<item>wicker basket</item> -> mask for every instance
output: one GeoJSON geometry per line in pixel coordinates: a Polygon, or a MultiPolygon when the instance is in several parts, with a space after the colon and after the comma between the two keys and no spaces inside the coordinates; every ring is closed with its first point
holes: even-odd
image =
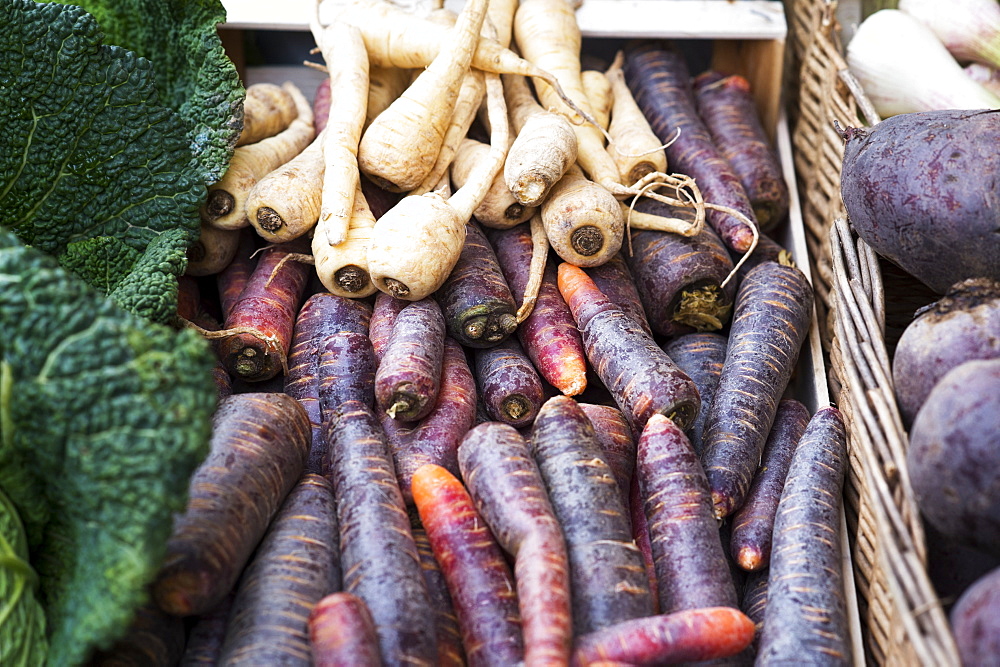
{"type": "Polygon", "coordinates": [[[840,194],[840,172],[845,144],[833,125],[871,124],[879,119],[848,72],[839,38],[835,0],[789,0],[787,4],[790,21],[790,106],[793,116],[793,140],[803,219],[811,257],[824,349],[827,355],[830,392],[848,420],[850,467],[845,493],[853,562],[867,662],[880,665],[959,665],[958,653],[942,606],[927,575],[924,532],[904,464],[908,441],[894,396],[890,360],[896,338],[917,307],[930,301],[931,295],[880,260],[849,228],[840,194]]]}

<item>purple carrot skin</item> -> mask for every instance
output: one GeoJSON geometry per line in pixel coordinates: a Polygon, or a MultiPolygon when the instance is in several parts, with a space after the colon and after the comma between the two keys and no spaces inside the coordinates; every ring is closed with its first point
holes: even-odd
{"type": "Polygon", "coordinates": [[[191,478],[188,504],[184,513],[176,517],[164,560],[152,589],[153,597],[162,610],[178,616],[200,615],[211,610],[230,592],[276,512],[302,472],[308,455],[310,432],[309,419],[297,400],[283,394],[263,393],[233,394],[221,401],[214,415],[210,452],[191,478]]]}
{"type": "Polygon", "coordinates": [[[514,298],[499,266],[495,253],[476,221],[472,220],[466,224],[466,238],[460,256],[451,273],[435,294],[444,313],[448,334],[466,346],[476,348],[490,347],[504,341],[517,328],[516,309],[514,298]]]}
{"type": "Polygon", "coordinates": [[[475,379],[462,346],[450,338],[446,338],[442,374],[441,388],[437,403],[430,414],[415,424],[403,424],[383,414],[381,420],[390,446],[399,487],[408,506],[413,503],[410,487],[412,475],[422,464],[433,463],[443,466],[454,474],[459,475],[457,452],[462,439],[475,422],[476,416],[477,394],[475,379]]]}
{"type": "Polygon", "coordinates": [[[842,493],[846,463],[846,431],[842,415],[834,406],[819,409],[812,417],[796,449],[781,498],[775,523],[772,553],[769,568],[767,607],[758,652],[758,665],[821,662],[828,665],[849,665],[852,661],[845,599],[840,524],[842,493]]]}
{"type": "Polygon", "coordinates": [[[748,574],[746,578],[741,606],[742,611],[755,623],[756,631],[752,647],[756,651],[759,645],[759,640],[764,621],[767,605],[769,568],[765,567],[748,574]]]}
{"type": "Polygon", "coordinates": [[[271,247],[263,251],[239,298],[233,305],[223,326],[233,334],[223,337],[219,345],[219,354],[230,373],[247,381],[258,382],[272,378],[284,372],[291,343],[295,318],[302,303],[312,266],[296,261],[280,261],[296,249],[290,242],[281,247],[271,247]]]}
{"type": "Polygon", "coordinates": [[[375,397],[378,408],[393,418],[405,421],[416,421],[426,416],[434,407],[440,387],[441,373],[444,352],[445,328],[444,316],[438,303],[431,297],[410,303],[400,310],[393,323],[393,327],[379,363],[375,377],[375,397]]]}
{"type": "Polygon", "coordinates": [[[629,508],[633,538],[642,555],[648,583],[653,605],[654,613],[660,614],[660,604],[656,574],[647,520],[644,510],[644,505],[640,490],[638,476],[634,474],[630,485],[629,508]]]}
{"type": "Polygon", "coordinates": [[[705,420],[716,391],[725,359],[728,342],[727,337],[719,333],[705,332],[681,335],[663,344],[662,348],[681,370],[687,374],[695,384],[701,397],[701,406],[698,416],[692,426],[686,433],[699,458],[702,454],[705,420]]]}
{"type": "Polygon", "coordinates": [[[259,259],[259,255],[254,253],[257,249],[257,235],[249,228],[241,231],[241,236],[237,251],[233,259],[225,269],[216,276],[223,319],[226,318],[239,298],[249,279],[259,259]]]}
{"type": "Polygon", "coordinates": [[[326,596],[317,603],[309,617],[310,642],[313,660],[316,667],[378,667],[382,665],[374,621],[365,603],[357,596],[343,592],[335,592],[326,596]]]}
{"type": "Polygon", "coordinates": [[[487,414],[494,420],[504,422],[518,428],[531,424],[545,399],[542,381],[538,373],[516,339],[508,339],[492,348],[475,350],[475,373],[478,390],[482,398],[487,414]]]}
{"type": "Polygon", "coordinates": [[[562,262],[558,270],[559,289],[570,308],[581,332],[587,358],[628,419],[635,434],[641,433],[647,420],[656,413],[668,415],[683,429],[690,427],[700,410],[700,400],[696,386],[674,363],[642,328],[605,297],[581,268],[562,262]]]}
{"type": "Polygon", "coordinates": [[[173,667],[178,664],[184,652],[185,640],[185,628],[183,619],[163,612],[153,604],[147,604],[139,607],[127,632],[108,649],[96,651],[87,663],[88,667],[173,667]]]}
{"type": "Polygon", "coordinates": [[[546,486],[549,498],[564,535],[569,561],[574,635],[586,634],[630,619],[652,615],[653,607],[642,555],[632,538],[627,506],[622,501],[619,488],[590,421],[573,398],[556,395],[543,405],[533,425],[529,446],[546,486]]]}
{"type": "Polygon", "coordinates": [[[741,284],[737,295],[726,357],[715,396],[706,417],[702,461],[707,474],[717,517],[729,516],[742,505],[759,462],[780,399],[789,381],[810,325],[813,305],[813,291],[805,275],[797,268],[766,261],[749,272],[741,284]]]}
{"type": "Polygon", "coordinates": [[[654,336],[643,305],[632,273],[621,251],[613,256],[608,262],[600,266],[584,269],[604,295],[613,303],[637,322],[648,335],[654,336]]]}
{"type": "Polygon", "coordinates": [[[364,600],[375,622],[382,659],[386,664],[436,665],[438,655],[434,614],[403,499],[396,477],[386,437],[373,410],[361,401],[345,401],[328,422],[326,432],[329,444],[329,468],[333,484],[338,514],[343,590],[364,600]]]}
{"type": "Polygon", "coordinates": [[[438,666],[443,667],[463,667],[466,663],[462,636],[452,598],[441,566],[435,557],[426,530],[421,526],[410,526],[420,559],[421,567],[435,613],[437,642],[438,646],[438,666]]]}
{"type": "MultiPolygon", "coordinates": [[[[557,288],[555,267],[549,261],[546,265],[536,302],[530,314],[517,326],[516,333],[523,348],[544,379],[566,395],[576,396],[586,389],[586,360],[581,337],[571,313],[557,288]]],[[[519,307],[528,281],[532,249],[531,233],[528,225],[523,224],[507,230],[491,230],[489,238],[495,249],[499,264],[519,307]]]]}
{"type": "Polygon", "coordinates": [[[576,667],[591,665],[629,665],[648,666],[717,659],[738,654],[750,644],[754,630],[753,623],[741,611],[727,607],[711,607],[687,610],[628,621],[576,639],[571,666],[576,667]]]}
{"type": "Polygon", "coordinates": [[[523,632],[526,665],[564,665],[569,661],[572,633],[569,566],[566,546],[561,529],[545,490],[544,482],[524,439],[512,426],[498,422],[488,422],[476,426],[467,433],[459,449],[459,465],[468,490],[478,511],[502,548],[514,557],[514,571],[523,632]]]}
{"type": "Polygon", "coordinates": [[[332,486],[325,477],[306,473],[288,495],[240,580],[230,613],[219,665],[273,664],[310,666],[311,661],[308,621],[313,606],[328,593],[340,588],[341,575],[339,554],[337,517],[332,486]]]}
{"type": "MultiPolygon", "coordinates": [[[[794,264],[790,252],[767,234],[761,233],[757,245],[753,251],[739,267],[736,276],[737,284],[743,280],[748,272],[757,265],[767,261],[771,261],[790,265],[794,264]]],[[[731,253],[734,262],[740,261],[742,255],[731,253]]]]}
{"type": "MultiPolygon", "coordinates": [[[[637,231],[632,233],[632,252],[627,261],[634,277],[637,290],[653,331],[661,336],[674,336],[697,331],[714,331],[722,329],[729,320],[736,291],[736,280],[730,280],[723,286],[733,269],[733,264],[727,251],[713,230],[705,226],[697,235],[687,237],[667,232],[651,231],[637,231]]],[[[638,210],[651,210],[645,205],[636,205],[638,210]]]]}
{"type": "Polygon", "coordinates": [[[698,458],[683,432],[669,418],[655,414],[648,422],[638,442],[637,461],[637,474],[652,547],[661,613],[670,613],[684,609],[719,606],[738,607],[738,597],[723,548],[705,475],[698,458]]]}
{"type": "Polygon", "coordinates": [[[312,429],[312,444],[305,472],[321,473],[325,442],[322,433],[323,412],[320,403],[320,387],[323,383],[321,366],[326,372],[335,368],[329,363],[335,360],[346,362],[345,366],[355,372],[341,374],[343,380],[340,385],[354,388],[342,390],[342,395],[360,400],[371,400],[374,371],[362,344],[355,346],[354,359],[331,358],[326,366],[322,366],[324,351],[331,342],[333,351],[338,349],[335,339],[346,335],[355,340],[360,336],[367,336],[372,309],[363,302],[345,298],[326,292],[318,292],[307,298],[297,315],[288,360],[288,372],[284,379],[284,392],[299,401],[309,417],[312,429]]]}
{"type": "Polygon", "coordinates": [[[742,507],[732,515],[732,536],[730,553],[741,568],[749,572],[766,566],[770,557],[775,515],[790,464],[797,445],[810,419],[810,414],[807,408],[795,399],[785,399],[779,402],[774,421],[767,439],[760,464],[742,507]]]}
{"type": "MultiPolygon", "coordinates": [[[[679,129],[681,134],[666,149],[668,162],[672,171],[683,173],[695,179],[706,202],[734,209],[755,224],[752,207],[738,178],[717,148],[708,130],[698,115],[691,85],[691,77],[683,54],[667,41],[637,41],[625,48],[624,72],[627,84],[654,132],[665,144],[671,141],[679,129]]],[[[746,252],[753,242],[753,232],[743,220],[727,212],[708,209],[706,219],[728,248],[740,253],[746,252]]]]}
{"type": "Polygon", "coordinates": [[[380,292],[376,295],[370,324],[369,334],[372,344],[377,364],[381,364],[382,357],[392,331],[395,320],[401,310],[411,302],[401,299],[397,299],[386,293],[380,292]]]}
{"type": "Polygon", "coordinates": [[[212,371],[217,389],[217,396],[220,399],[233,394],[232,379],[222,362],[218,360],[212,371]]]}
{"type": "Polygon", "coordinates": [[[747,79],[739,75],[726,75],[716,71],[706,71],[696,76],[692,83],[698,112],[720,152],[735,173],[748,197],[757,222],[763,230],[772,229],[786,218],[789,207],[789,194],[778,157],[762,124],[747,79]]]}
{"type": "Polygon", "coordinates": [[[210,611],[197,617],[192,623],[187,635],[184,652],[179,664],[183,667],[214,667],[218,662],[224,640],[228,617],[234,597],[233,591],[223,599],[223,601],[210,611]]]}
{"type": "Polygon", "coordinates": [[[502,550],[476,509],[470,495],[456,476],[439,466],[429,464],[422,467],[413,475],[413,495],[434,554],[452,594],[469,665],[473,667],[495,665],[503,667],[520,663],[525,656],[514,576],[502,550]]]}
{"type": "Polygon", "coordinates": [[[603,457],[610,467],[618,485],[624,508],[630,506],[630,488],[634,472],[636,453],[636,444],[627,421],[621,411],[616,407],[586,403],[577,403],[592,424],[603,453],[603,457]]]}

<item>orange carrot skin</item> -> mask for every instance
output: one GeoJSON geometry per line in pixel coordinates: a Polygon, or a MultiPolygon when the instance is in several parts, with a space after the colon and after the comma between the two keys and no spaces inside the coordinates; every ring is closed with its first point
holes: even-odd
{"type": "Polygon", "coordinates": [[[425,528],[421,525],[411,525],[411,531],[419,554],[422,573],[427,585],[431,603],[435,611],[436,631],[438,650],[438,667],[463,667],[466,663],[462,636],[452,598],[440,564],[435,557],[425,528]]]}
{"type": "Polygon", "coordinates": [[[311,656],[308,627],[308,618],[315,604],[327,594],[340,588],[341,573],[339,558],[337,517],[331,483],[321,475],[305,474],[290,492],[241,578],[230,613],[219,665],[264,664],[311,665],[311,656]]]}
{"type": "Polygon", "coordinates": [[[661,613],[704,607],[727,606],[738,608],[738,598],[713,512],[707,481],[699,460],[683,432],[668,418],[657,415],[650,419],[639,440],[637,456],[637,474],[653,552],[661,613]]]}
{"type": "MultiPolygon", "coordinates": [[[[632,272],[626,260],[620,251],[604,264],[597,267],[592,267],[585,269],[598,288],[608,299],[636,321],[648,335],[654,336],[632,272]]],[[[633,241],[637,232],[632,232],[633,241]]]]}
{"type": "MultiPolygon", "coordinates": [[[[628,86],[654,132],[666,145],[680,128],[680,136],[665,148],[671,170],[692,176],[696,181],[705,201],[735,209],[755,224],[752,207],[740,181],[713,141],[710,133],[698,114],[692,88],[692,79],[683,55],[672,43],[646,40],[633,43],[626,47],[623,69],[628,86]]],[[[753,233],[740,218],[721,211],[707,210],[706,219],[728,248],[740,253],[746,252],[753,240],[753,233]]]]}
{"type": "MultiPolygon", "coordinates": [[[[547,263],[535,305],[530,314],[517,326],[516,333],[523,348],[543,378],[566,395],[579,395],[586,387],[586,360],[581,336],[571,313],[558,289],[555,268],[547,263]]],[[[510,287],[518,307],[522,304],[523,295],[528,282],[532,248],[531,234],[528,224],[522,224],[506,230],[490,230],[489,236],[504,276],[510,287]]]]}
{"type": "Polygon", "coordinates": [[[259,259],[259,255],[254,254],[257,247],[257,236],[251,229],[243,229],[241,235],[236,254],[230,264],[216,276],[223,319],[227,318],[233,307],[238,300],[250,277],[259,259]]]}
{"type": "Polygon", "coordinates": [[[658,665],[717,659],[738,654],[750,644],[754,631],[753,622],[738,610],[727,607],[710,607],[684,610],[672,613],[627,621],[596,632],[578,637],[575,642],[572,663],[573,667],[600,664],[658,665]]]}
{"type": "Polygon", "coordinates": [[[793,457],[775,520],[765,619],[758,652],[758,665],[819,662],[831,665],[848,665],[852,663],[846,610],[841,545],[840,517],[846,462],[846,430],[842,415],[832,406],[817,411],[810,420],[793,457]]]}
{"type": "MultiPolygon", "coordinates": [[[[654,333],[664,336],[675,336],[687,333],[718,330],[728,322],[736,290],[736,283],[732,280],[723,287],[719,287],[732,271],[733,263],[726,249],[714,231],[707,227],[694,236],[686,237],[674,233],[643,230],[632,232],[632,252],[628,261],[641,300],[654,333]],[[684,294],[703,289],[714,289],[715,301],[696,309],[696,313],[685,319],[681,310],[684,294]],[[692,325],[691,317],[699,312],[714,317],[721,326],[717,326],[707,320],[692,325]]],[[[650,206],[639,204],[636,208],[643,211],[656,210],[650,206]]]]}
{"type": "Polygon", "coordinates": [[[153,585],[153,597],[163,611],[180,616],[200,615],[209,612],[230,592],[276,512],[302,472],[308,455],[310,432],[309,420],[304,410],[296,400],[283,394],[263,393],[233,394],[221,401],[213,418],[213,431],[209,455],[192,476],[187,509],[175,519],[172,535],[168,541],[164,563],[153,585]]]}
{"type": "Polygon", "coordinates": [[[389,412],[391,417],[405,421],[416,421],[426,416],[433,409],[439,392],[444,351],[445,329],[444,315],[436,301],[429,297],[410,303],[401,309],[393,322],[393,326],[375,375],[375,398],[380,411],[389,412]]]}
{"type": "Polygon", "coordinates": [[[546,492],[542,477],[524,439],[512,426],[498,422],[486,422],[475,427],[466,434],[459,449],[459,463],[463,479],[477,509],[503,549],[514,556],[514,571],[525,646],[525,664],[566,664],[570,656],[572,632],[568,555],[562,532],[546,492]]]}
{"type": "Polygon", "coordinates": [[[494,347],[486,349],[477,349],[474,354],[477,385],[486,410],[491,419],[504,422],[518,428],[531,424],[545,399],[541,377],[515,338],[509,339],[494,347]]]}
{"type": "Polygon", "coordinates": [[[445,282],[435,293],[444,313],[448,334],[467,347],[480,348],[492,347],[506,339],[517,327],[514,298],[499,266],[494,250],[476,221],[472,220],[466,224],[465,242],[458,260],[445,282]]]}
{"type": "Polygon", "coordinates": [[[702,401],[698,416],[692,426],[686,432],[690,441],[696,452],[700,457],[704,449],[703,444],[704,428],[709,408],[715,395],[725,358],[728,345],[728,338],[721,334],[710,332],[696,332],[682,335],[672,339],[662,345],[663,349],[684,373],[690,377],[697,387],[702,401]]]}
{"type": "Polygon", "coordinates": [[[413,473],[421,466],[427,463],[435,463],[458,475],[459,471],[457,452],[462,439],[475,422],[477,395],[475,379],[467,361],[464,349],[450,337],[446,337],[442,373],[441,388],[437,402],[430,414],[414,425],[402,423],[392,419],[383,413],[380,418],[389,443],[398,484],[407,505],[412,505],[411,481],[413,473]]]}
{"type": "Polygon", "coordinates": [[[226,318],[224,328],[248,327],[255,333],[241,333],[222,339],[219,346],[219,354],[230,373],[246,381],[257,382],[270,379],[283,372],[281,357],[289,352],[295,319],[302,302],[312,269],[309,265],[296,261],[288,261],[278,265],[282,258],[296,250],[290,243],[281,248],[273,247],[263,251],[239,298],[226,318]]]}
{"type": "Polygon", "coordinates": [[[387,664],[436,665],[438,655],[434,614],[403,499],[397,481],[385,435],[372,408],[360,401],[345,401],[327,423],[326,435],[329,439],[329,467],[337,506],[344,591],[356,595],[365,602],[375,622],[382,660],[387,664]]]}
{"type": "MultiPolygon", "coordinates": [[[[307,298],[297,315],[288,360],[289,369],[284,381],[284,392],[299,401],[309,417],[312,430],[312,442],[306,472],[323,474],[322,464],[325,453],[325,441],[322,435],[323,412],[320,403],[320,388],[324,376],[321,372],[324,351],[330,343],[334,351],[338,350],[337,337],[354,334],[351,338],[366,337],[372,310],[364,303],[324,292],[318,292],[307,298]]],[[[337,355],[327,361],[338,360],[350,371],[339,373],[343,381],[337,384],[354,388],[342,390],[343,397],[372,401],[374,372],[373,366],[363,345],[355,346],[355,359],[347,360],[337,355]]],[[[329,371],[336,368],[329,363],[322,370],[329,371]]]]}
{"type": "Polygon", "coordinates": [[[459,479],[442,467],[427,463],[413,475],[413,493],[415,502],[432,549],[451,592],[469,665],[514,665],[524,660],[524,649],[514,576],[499,545],[476,509],[471,497],[459,479]]]}
{"type": "Polygon", "coordinates": [[[225,632],[229,613],[235,596],[233,592],[226,596],[222,602],[210,611],[197,617],[193,622],[188,632],[183,655],[180,662],[181,667],[214,667],[218,662],[225,636],[225,632]]]}
{"type": "Polygon", "coordinates": [[[382,663],[374,621],[365,603],[357,596],[344,592],[334,592],[321,599],[312,610],[308,623],[313,664],[317,667],[380,667],[382,663]]]}
{"type": "Polygon", "coordinates": [[[185,627],[183,619],[163,612],[154,604],[147,604],[139,607],[126,634],[106,650],[98,650],[91,656],[87,664],[91,667],[175,667],[183,655],[185,642],[185,627]]]}
{"type": "Polygon", "coordinates": [[[577,403],[592,424],[605,460],[611,469],[619,488],[624,507],[628,508],[630,504],[630,489],[635,467],[636,451],[636,444],[627,421],[619,409],[611,406],[586,403],[577,403]]]}
{"type": "Polygon", "coordinates": [[[411,302],[401,299],[397,299],[386,293],[380,291],[376,296],[370,322],[369,334],[372,344],[377,364],[380,364],[393,329],[396,318],[401,310],[411,302]]]}
{"type": "Polygon", "coordinates": [[[812,315],[813,293],[811,285],[799,268],[766,262],[752,269],[740,285],[730,330],[728,349],[716,393],[706,417],[702,460],[708,477],[717,517],[727,516],[741,507],[759,462],[780,399],[789,381],[808,331],[812,315]]]}
{"type": "Polygon", "coordinates": [[[764,129],[757,111],[748,81],[740,75],[726,75],[716,71],[706,71],[696,76],[692,83],[698,111],[720,152],[729,164],[743,186],[762,230],[772,229],[786,219],[789,207],[789,194],[778,157],[764,129]]]}
{"type": "Polygon", "coordinates": [[[577,321],[588,360],[629,421],[634,433],[640,434],[650,416],[658,413],[668,415],[683,429],[689,428],[700,411],[700,398],[695,384],[636,323],[602,294],[583,270],[563,262],[558,269],[559,288],[577,321]]]}
{"type": "Polygon", "coordinates": [[[784,399],[779,403],[774,421],[764,449],[760,466],[754,477],[743,506],[733,516],[730,554],[743,569],[751,571],[766,567],[770,557],[774,522],[778,504],[795,449],[810,419],[808,408],[795,399],[784,399]]]}
{"type": "Polygon", "coordinates": [[[570,564],[573,622],[574,634],[585,634],[626,620],[652,615],[653,608],[642,555],[633,542],[627,507],[623,502],[611,468],[606,462],[592,424],[573,398],[557,395],[546,401],[534,422],[529,447],[544,480],[550,500],[563,531],[570,564]]]}

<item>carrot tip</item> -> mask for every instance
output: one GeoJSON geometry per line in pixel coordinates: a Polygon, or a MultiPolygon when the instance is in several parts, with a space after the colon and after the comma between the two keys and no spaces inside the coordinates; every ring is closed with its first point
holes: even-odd
{"type": "Polygon", "coordinates": [[[759,549],[749,546],[745,546],[739,549],[736,560],[739,566],[746,571],[757,571],[763,564],[763,556],[759,549]]]}

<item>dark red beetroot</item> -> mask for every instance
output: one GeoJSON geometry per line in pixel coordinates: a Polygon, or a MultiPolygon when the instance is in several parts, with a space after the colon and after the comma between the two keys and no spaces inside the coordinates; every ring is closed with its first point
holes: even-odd
{"type": "Polygon", "coordinates": [[[895,115],[869,128],[848,128],[842,132],[845,142],[840,190],[852,227],[876,252],[895,263],[938,293],[944,293],[954,283],[973,276],[1000,279],[1000,168],[1000,110],[939,110],[895,115]]]}
{"type": "Polygon", "coordinates": [[[1000,359],[965,362],[947,373],[934,387],[918,413],[911,428],[907,462],[912,487],[922,514],[940,532],[950,538],[1000,556],[1000,456],[997,440],[1000,429],[1000,359]]]}
{"type": "Polygon", "coordinates": [[[784,220],[789,210],[789,194],[778,157],[762,125],[748,81],[740,75],[728,75],[715,71],[706,71],[694,78],[693,87],[699,113],[720,152],[730,165],[742,184],[750,201],[757,221],[763,230],[771,229],[784,220]]]}
{"type": "Polygon", "coordinates": [[[542,381],[538,373],[516,339],[508,339],[493,348],[475,350],[475,366],[477,385],[485,408],[491,419],[508,423],[517,428],[531,424],[545,399],[542,381]]]}
{"type": "Polygon", "coordinates": [[[994,664],[1000,654],[1000,567],[985,575],[970,587],[960,598],[951,611],[950,618],[955,639],[963,664],[969,666],[994,664]]]}
{"type": "Polygon", "coordinates": [[[973,278],[953,285],[944,297],[917,314],[915,319],[905,328],[898,342],[892,361],[893,378],[897,400],[905,423],[909,424],[934,386],[947,372],[965,361],[1000,357],[1000,282],[984,278],[973,278]]]}

